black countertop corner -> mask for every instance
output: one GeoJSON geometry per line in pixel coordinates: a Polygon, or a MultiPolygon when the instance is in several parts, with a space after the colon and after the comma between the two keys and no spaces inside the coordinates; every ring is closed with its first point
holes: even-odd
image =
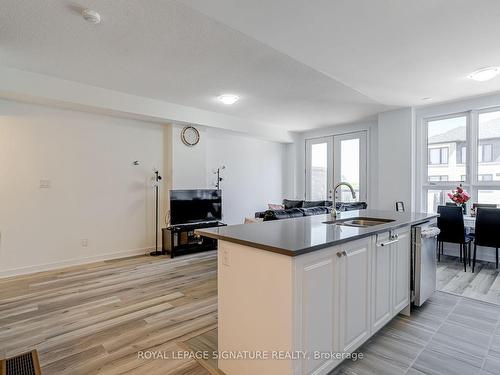
{"type": "Polygon", "coordinates": [[[358,217],[365,217],[387,219],[394,220],[391,222],[364,228],[343,226],[332,224],[324,224],[323,222],[332,220],[329,214],[279,220],[248,224],[234,225],[216,228],[198,229],[195,233],[208,237],[236,243],[289,256],[295,256],[365,237],[410,225],[417,225],[437,217],[437,214],[384,211],[367,209],[368,210],[349,211],[340,213],[336,220],[358,217]]]}

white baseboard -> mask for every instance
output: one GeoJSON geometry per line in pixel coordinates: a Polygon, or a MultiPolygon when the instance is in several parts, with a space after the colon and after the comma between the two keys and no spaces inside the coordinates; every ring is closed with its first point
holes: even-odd
{"type": "Polygon", "coordinates": [[[123,258],[145,254],[149,249],[154,249],[154,244],[153,246],[144,248],[116,252],[86,257],[67,260],[39,265],[28,266],[0,271],[0,278],[4,278],[29,274],[57,269],[102,261],[107,260],[123,258]]]}

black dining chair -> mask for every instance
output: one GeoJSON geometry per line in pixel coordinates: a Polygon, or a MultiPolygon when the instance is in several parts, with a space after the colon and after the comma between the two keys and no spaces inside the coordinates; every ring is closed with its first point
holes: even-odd
{"type": "Polygon", "coordinates": [[[491,247],[496,249],[496,267],[498,270],[498,265],[499,255],[498,250],[500,246],[500,237],[499,233],[500,229],[500,209],[496,208],[488,208],[478,207],[476,215],[474,249],[472,272],[474,272],[475,267],[477,246],[491,247]]]}
{"type": "Polygon", "coordinates": [[[497,208],[497,205],[495,204],[491,204],[477,203],[473,203],[473,207],[474,209],[481,208],[497,208]]]}
{"type": "Polygon", "coordinates": [[[462,208],[457,206],[438,206],[438,212],[439,216],[437,219],[437,225],[440,230],[440,232],[437,238],[437,243],[438,261],[440,261],[440,255],[444,253],[444,242],[460,244],[460,262],[463,258],[464,266],[464,271],[466,271],[467,263],[467,253],[468,253],[470,259],[470,247],[472,241],[471,237],[466,235],[462,208]],[[467,247],[469,248],[468,252],[467,251],[467,247]]]}

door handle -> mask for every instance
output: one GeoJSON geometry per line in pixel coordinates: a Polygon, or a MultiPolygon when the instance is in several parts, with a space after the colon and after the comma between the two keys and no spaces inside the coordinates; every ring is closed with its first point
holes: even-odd
{"type": "Polygon", "coordinates": [[[337,257],[339,257],[339,258],[343,256],[347,256],[347,255],[346,251],[340,251],[336,253],[337,257]]]}

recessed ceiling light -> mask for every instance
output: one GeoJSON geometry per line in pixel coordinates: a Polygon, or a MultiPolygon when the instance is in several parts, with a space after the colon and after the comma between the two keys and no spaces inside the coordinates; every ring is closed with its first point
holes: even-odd
{"type": "Polygon", "coordinates": [[[490,80],[492,79],[500,73],[500,67],[485,67],[487,68],[482,68],[475,71],[468,75],[468,78],[477,81],[481,82],[490,80]]]}
{"type": "Polygon", "coordinates": [[[229,94],[223,94],[218,97],[218,100],[227,105],[231,105],[238,101],[239,99],[239,97],[235,95],[229,94]]]}
{"type": "Polygon", "coordinates": [[[89,9],[84,9],[82,12],[82,17],[87,21],[94,24],[99,24],[101,21],[101,17],[99,13],[93,10],[89,9]]]}

